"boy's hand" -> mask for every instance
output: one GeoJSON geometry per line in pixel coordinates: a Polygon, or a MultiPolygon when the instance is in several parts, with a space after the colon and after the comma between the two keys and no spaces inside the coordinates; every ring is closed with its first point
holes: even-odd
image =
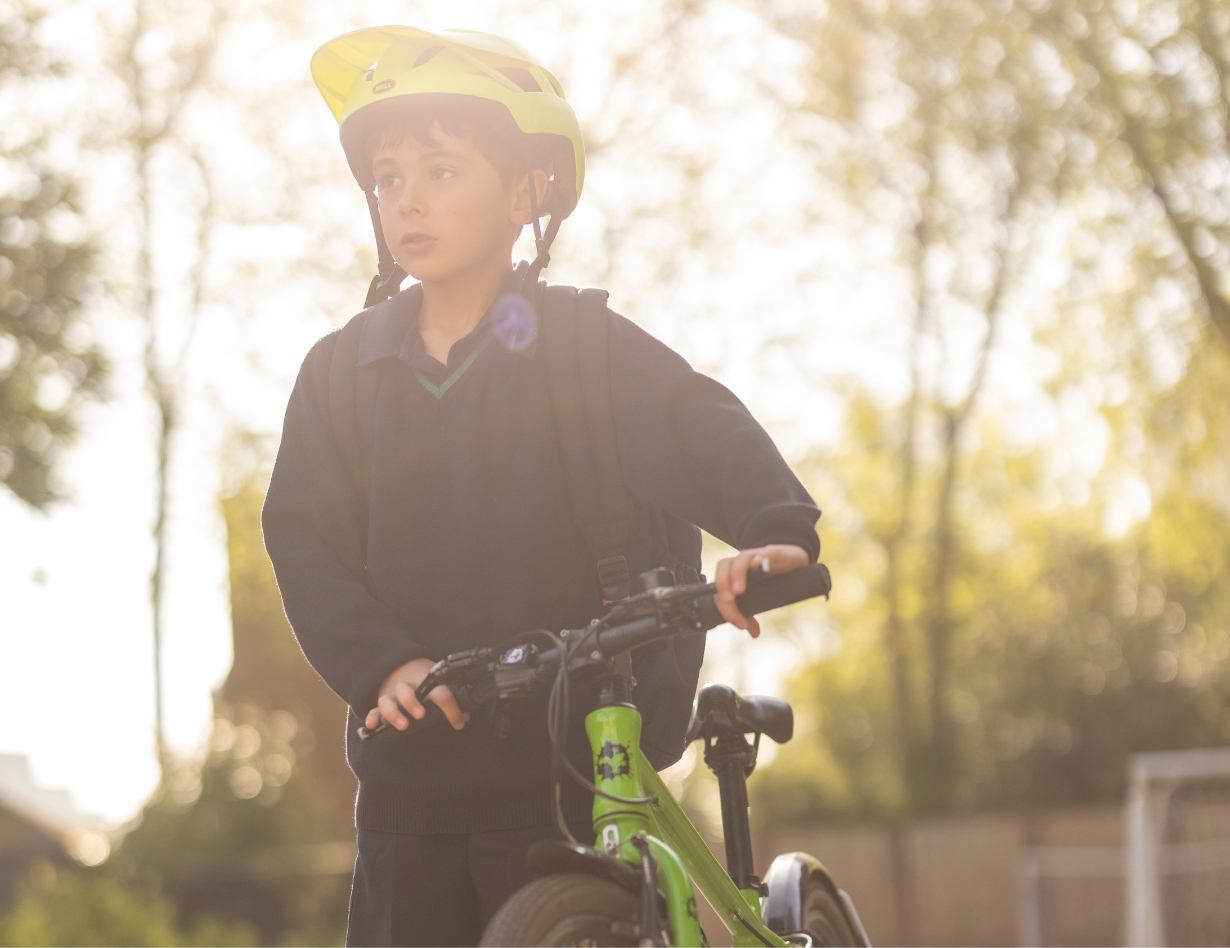
{"type": "MultiPolygon", "coordinates": [[[[366,717],[365,726],[370,729],[377,727],[381,716],[398,730],[405,730],[411,723],[398,707],[398,703],[416,719],[422,719],[426,712],[414,693],[435,663],[422,657],[406,663],[395,670],[386,678],[380,689],[377,707],[371,710],[366,717]]],[[[441,709],[452,726],[460,731],[471,717],[468,713],[461,711],[451,691],[443,684],[431,691],[427,698],[441,709]]]]}
{"type": "Polygon", "coordinates": [[[724,558],[717,563],[714,583],[716,587],[715,602],[720,613],[727,622],[747,631],[754,639],[760,635],[760,627],[756,617],[746,617],[739,612],[734,599],[746,591],[748,570],[763,570],[771,574],[787,573],[808,564],[809,557],[805,550],[797,546],[784,544],[774,544],[739,552],[736,556],[724,558]]]}

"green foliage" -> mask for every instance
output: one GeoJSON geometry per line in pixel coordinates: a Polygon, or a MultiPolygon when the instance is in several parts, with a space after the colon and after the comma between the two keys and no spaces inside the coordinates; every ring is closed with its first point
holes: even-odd
{"type": "Polygon", "coordinates": [[[355,784],[344,759],[341,741],[345,708],[304,662],[284,617],[272,571],[263,547],[259,519],[263,494],[259,461],[246,455],[254,445],[239,441],[232,445],[236,484],[221,503],[226,524],[235,662],[217,697],[213,733],[204,759],[174,762],[168,769],[161,792],[146,808],[107,866],[132,891],[163,894],[173,901],[178,930],[194,931],[211,918],[255,932],[260,944],[340,944],[344,936],[354,850],[353,807],[355,784]]]}
{"type": "MultiPolygon", "coordinates": [[[[1043,451],[1018,454],[986,426],[970,459],[956,519],[960,556],[951,578],[954,642],[949,678],[957,747],[954,798],[937,806],[975,809],[1121,800],[1130,752],[1230,743],[1230,570],[1230,515],[1203,492],[1199,467],[1158,465],[1167,483],[1158,484],[1150,516],[1120,540],[1105,537],[1101,518],[1112,497],[1095,493],[1086,505],[1052,507],[1043,451]]],[[[901,816],[937,808],[904,737],[924,744],[931,677],[919,623],[936,597],[927,560],[934,540],[927,523],[916,525],[899,579],[907,636],[900,656],[887,643],[886,502],[893,443],[883,435],[893,413],[859,399],[840,449],[814,460],[818,496],[841,498],[829,509],[826,558],[834,571],[836,590],[827,611],[841,633],[841,648],[795,676],[791,694],[800,717],[799,737],[753,784],[757,810],[783,822],[901,816]],[[901,710],[891,670],[899,658],[908,668],[910,705],[901,710]],[[900,716],[914,725],[902,735],[900,716]]],[[[1230,381],[1229,359],[1218,357],[1220,376],[1195,387],[1204,395],[1230,381]]],[[[921,464],[919,494],[933,495],[935,465],[921,464]]],[[[1181,440],[1190,455],[1208,448],[1181,440]]],[[[1101,477],[1113,485],[1111,461],[1101,477]]],[[[1219,419],[1229,408],[1214,398],[1219,419]]],[[[1157,448],[1167,441],[1160,433],[1150,440],[1157,448]]]]}
{"type": "Polygon", "coordinates": [[[122,885],[106,873],[56,869],[46,862],[35,865],[17,902],[0,917],[0,946],[236,946],[257,944],[257,932],[250,925],[227,923],[205,916],[185,935],[175,926],[175,904],[159,895],[144,895],[122,885]]]}
{"type": "Polygon", "coordinates": [[[1120,796],[1128,752],[1230,741],[1226,561],[1230,553],[1230,363],[1227,351],[1225,168],[1230,128],[1230,6],[1196,0],[1119,5],[948,0],[876,3],[838,0],[823,7],[766,4],[780,31],[801,46],[804,64],[789,127],[814,154],[819,178],[840,182],[852,216],[884,248],[883,282],[903,299],[906,390],[896,403],[853,386],[843,440],[809,464],[836,586],[830,613],[842,638],[840,648],[795,679],[803,736],[757,783],[763,810],[783,819],[852,818],[964,808],[1107,800],[1120,796]],[[1018,431],[1039,414],[1050,419],[1052,434],[1018,431]],[[1001,365],[1030,379],[1002,385],[1001,365]]]}
{"type": "MultiPolygon", "coordinates": [[[[83,228],[77,213],[73,183],[47,163],[43,140],[14,113],[0,158],[5,183],[0,193],[0,481],[25,502],[41,509],[59,496],[52,476],[57,455],[75,437],[77,412],[83,400],[101,394],[106,372],[104,359],[81,318],[81,300],[93,260],[92,247],[77,234],[83,228]]],[[[7,101],[19,95],[24,74],[49,72],[51,65],[30,35],[34,19],[23,7],[0,10],[0,97],[7,101]]]]}
{"type": "Polygon", "coordinates": [[[283,615],[272,571],[261,541],[259,518],[263,495],[259,478],[246,468],[221,506],[227,526],[232,615],[235,633],[235,665],[216,697],[214,729],[202,759],[170,761],[162,787],[105,865],[90,872],[37,867],[16,903],[0,919],[0,945],[331,945],[344,941],[354,846],[353,814],[354,780],[345,763],[341,741],[344,707],[303,661],[283,615]]]}
{"type": "Polygon", "coordinates": [[[190,931],[211,917],[252,927],[262,944],[337,944],[344,933],[353,850],[347,839],[338,840],[333,827],[319,819],[318,789],[296,772],[296,720],[286,712],[266,713],[247,705],[216,721],[209,756],[202,764],[183,762],[169,773],[163,793],[144,810],[139,825],[128,834],[110,864],[125,884],[140,892],[162,892],[174,899],[179,927],[190,931]]]}

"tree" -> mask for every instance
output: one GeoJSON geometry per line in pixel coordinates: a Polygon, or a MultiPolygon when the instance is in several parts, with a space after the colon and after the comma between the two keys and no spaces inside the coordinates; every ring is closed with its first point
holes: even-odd
{"type": "Polygon", "coordinates": [[[1209,324],[1225,343],[1230,343],[1230,303],[1225,275],[1230,235],[1226,222],[1227,198],[1220,174],[1230,156],[1227,137],[1230,132],[1230,21],[1226,4],[1212,0],[1154,1],[1130,8],[1076,0],[1038,14],[1036,30],[1055,50],[1088,75],[1086,95],[1089,106],[1123,145],[1132,162],[1120,177],[1143,204],[1159,210],[1180,248],[1173,263],[1204,310],[1209,324]]]}
{"type": "Polygon", "coordinates": [[[154,562],[150,578],[150,600],[152,612],[156,751],[160,767],[167,765],[163,719],[162,650],[171,453],[179,418],[183,374],[200,313],[210,230],[214,223],[212,184],[205,165],[181,134],[180,117],[207,75],[225,10],[214,3],[186,3],[154,6],[145,0],[134,0],[130,26],[122,36],[114,68],[128,95],[127,127],[116,143],[129,151],[138,206],[136,262],[133,285],[134,307],[145,331],[144,366],[146,387],[155,408],[156,490],[153,522],[154,562]],[[175,331],[171,332],[159,307],[160,287],[155,258],[154,216],[160,198],[156,178],[158,160],[168,158],[194,166],[201,186],[189,301],[174,318],[175,331]],[[150,55],[150,48],[160,46],[161,55],[150,55]],[[169,46],[155,41],[170,38],[169,46]]]}
{"type": "MultiPolygon", "coordinates": [[[[144,331],[143,376],[153,410],[155,492],[151,526],[154,556],[150,577],[155,705],[155,743],[160,766],[167,761],[163,720],[163,644],[166,632],[165,588],[171,531],[176,442],[190,398],[197,392],[191,372],[192,351],[205,313],[248,313],[267,298],[262,292],[281,275],[274,269],[304,264],[291,249],[259,271],[250,259],[230,251],[260,229],[267,243],[292,243],[278,225],[301,224],[307,211],[291,190],[311,183],[299,162],[294,181],[283,166],[292,147],[277,139],[289,89],[302,92],[308,77],[278,75],[256,83],[262,56],[297,29],[300,5],[273,0],[234,5],[207,0],[177,0],[171,4],[133,0],[131,7],[100,12],[99,27],[113,41],[106,78],[118,85],[120,107],[91,138],[100,150],[123,159],[133,200],[123,209],[136,215],[123,222],[134,241],[114,261],[124,276],[114,281],[113,290],[123,296],[144,331]],[[215,59],[234,36],[254,36],[265,43],[234,52],[246,64],[242,72],[214,69],[215,59]]],[[[339,263],[315,261],[320,272],[335,276],[339,263]]],[[[348,254],[342,270],[356,265],[348,254]]]]}
{"type": "Polygon", "coordinates": [[[266,477],[260,462],[265,453],[259,439],[236,437],[230,448],[232,482],[221,502],[226,523],[235,664],[217,695],[216,716],[209,751],[205,759],[171,761],[164,784],[120,847],[109,868],[134,892],[165,893],[174,900],[177,930],[190,933],[210,920],[255,931],[261,943],[337,944],[343,939],[353,853],[353,804],[356,787],[342,750],[346,709],[307,664],[288,627],[261,535],[260,514],[266,477]]]}
{"type": "Polygon", "coordinates": [[[966,451],[1002,325],[1021,296],[1021,279],[1029,273],[1038,232],[1081,158],[1064,144],[1080,119],[1054,89],[1052,64],[1036,59],[1027,35],[1013,18],[1000,15],[994,3],[947,0],[925,4],[890,4],[875,14],[860,0],[848,0],[827,8],[822,16],[798,8],[779,17],[777,26],[805,46],[802,95],[790,101],[793,133],[821,160],[822,173],[846,182],[865,225],[893,232],[895,284],[911,312],[906,359],[909,387],[889,436],[896,441],[896,470],[883,486],[895,500],[867,525],[879,539],[886,560],[884,633],[892,670],[896,738],[913,776],[907,783],[920,806],[950,805],[959,764],[950,667],[958,633],[953,603],[955,574],[962,552],[954,520],[966,471],[966,451]],[[912,546],[927,544],[925,596],[914,606],[906,602],[912,546]],[[925,443],[943,457],[939,479],[925,495],[918,484],[919,450],[925,443]],[[924,428],[932,423],[939,430],[931,442],[924,428]]]}
{"type": "MultiPolygon", "coordinates": [[[[1114,500],[1113,477],[1083,505],[1057,505],[1045,451],[1015,449],[988,418],[983,425],[954,523],[962,552],[953,574],[953,606],[959,637],[950,669],[959,764],[950,807],[969,809],[1110,802],[1122,799],[1130,752],[1222,744],[1230,739],[1230,639],[1224,618],[1230,608],[1230,585],[1225,568],[1230,552],[1230,516],[1180,480],[1156,494],[1151,515],[1120,539],[1106,538],[1102,523],[1114,500]]],[[[798,743],[776,759],[755,786],[756,809],[781,822],[908,816],[930,809],[909,784],[915,777],[894,737],[895,693],[882,630],[889,606],[883,545],[868,526],[880,515],[885,484],[895,467],[894,414],[863,395],[856,400],[842,443],[807,465],[813,490],[834,500],[828,511],[829,562],[838,581],[825,612],[841,631],[841,647],[794,677],[790,689],[800,720],[798,743]]],[[[901,598],[920,614],[931,575],[923,560],[910,559],[901,598]]],[[[921,495],[934,496],[945,473],[941,455],[924,452],[917,474],[921,495]]],[[[1225,416],[1227,371],[1216,388],[1202,384],[1210,423],[1225,416]]]]}
{"type": "MultiPolygon", "coordinates": [[[[1223,390],[1222,371],[1202,350],[1203,332],[1188,316],[1206,283],[1186,252],[1181,220],[1141,189],[1158,176],[1120,138],[1133,111],[1106,77],[1126,55],[1106,9],[952,0],[875,7],[849,0],[823,10],[764,8],[803,51],[801,73],[766,84],[792,111],[788,127],[816,158],[818,177],[839,182],[851,198],[847,209],[861,226],[894,237],[881,269],[911,317],[891,329],[908,340],[900,367],[910,382],[895,405],[856,386],[842,448],[816,455],[836,476],[820,483],[842,498],[861,535],[845,563],[869,591],[857,614],[846,613],[844,652],[813,669],[828,697],[821,699],[800,679],[801,691],[822,720],[814,765],[832,778],[822,811],[915,812],[1018,799],[987,788],[1008,769],[985,758],[991,735],[978,731],[993,708],[1020,733],[1051,734],[1077,733],[1074,668],[1091,662],[1077,629],[1065,626],[1047,610],[1085,615],[1119,654],[1140,653],[1115,673],[1138,684],[1162,648],[1147,622],[1112,637],[1093,616],[1109,616],[1130,547],[1110,542],[1132,525],[1106,530],[1127,489],[1185,499],[1210,523],[1224,522],[1228,504],[1200,483],[1224,472],[1225,455],[1208,445],[1199,451],[1203,472],[1192,476],[1173,426],[1176,415],[1205,430],[1219,414],[1207,394],[1223,390]],[[1049,360],[1028,400],[1033,411],[1083,410],[1087,432],[1107,433],[1107,449],[1096,472],[1072,470],[1063,449],[1015,444],[1004,417],[1023,409],[992,384],[994,366],[1010,364],[995,342],[1008,330],[1021,348],[1049,360]],[[1016,652],[1031,622],[1068,629],[1049,672],[1016,652]],[[988,530],[1012,550],[1003,556],[983,548],[988,530]],[[854,629],[874,621],[878,634],[861,637],[854,629]]],[[[1169,739],[1143,719],[1118,738],[1106,730],[1081,746],[1126,749],[1216,739],[1223,713],[1219,689],[1206,681],[1205,697],[1169,720],[1169,739]]],[[[1155,102],[1148,114],[1195,124],[1168,138],[1163,128],[1149,131],[1153,147],[1192,157],[1195,125],[1210,138],[1210,114],[1198,121],[1180,85],[1170,90],[1172,113],[1155,102]]],[[[1090,770],[1081,790],[1071,781],[1016,782],[1036,798],[1088,799],[1119,785],[1118,773],[1095,794],[1090,770]]],[[[1176,588],[1174,559],[1190,557],[1179,534],[1147,551],[1158,588],[1176,588]]],[[[1124,13],[1140,31],[1157,30],[1171,9],[1159,4],[1124,13]]],[[[1134,95],[1137,106],[1166,83],[1138,68],[1120,70],[1151,87],[1134,95]]],[[[1207,160],[1184,164],[1186,181],[1209,180],[1207,160]]],[[[1206,606],[1223,594],[1205,583],[1206,606]]]]}
{"type": "Polygon", "coordinates": [[[0,98],[14,119],[8,123],[0,155],[5,184],[0,197],[0,481],[21,500],[40,510],[64,495],[54,477],[56,461],[76,435],[80,408],[86,400],[102,396],[107,365],[82,313],[95,258],[79,214],[75,183],[47,158],[47,129],[21,106],[22,94],[37,75],[48,75],[61,68],[31,35],[39,17],[23,5],[0,10],[0,98]]]}

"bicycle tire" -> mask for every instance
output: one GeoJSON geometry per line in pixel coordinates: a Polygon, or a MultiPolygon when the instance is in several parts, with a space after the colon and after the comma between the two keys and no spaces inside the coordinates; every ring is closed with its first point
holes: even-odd
{"type": "Polygon", "coordinates": [[[863,944],[853,930],[838,900],[824,883],[813,878],[808,883],[803,896],[802,917],[805,932],[811,936],[814,945],[826,948],[855,948],[863,944]]]}
{"type": "Polygon", "coordinates": [[[518,890],[497,912],[488,925],[480,941],[480,946],[507,946],[511,948],[529,948],[533,946],[637,946],[639,938],[638,900],[631,892],[604,878],[580,873],[565,873],[537,879],[518,890]]]}

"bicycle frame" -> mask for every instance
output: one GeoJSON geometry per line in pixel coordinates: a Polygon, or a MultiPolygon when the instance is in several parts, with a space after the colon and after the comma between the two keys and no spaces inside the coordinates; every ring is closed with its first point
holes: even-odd
{"type": "Polygon", "coordinates": [[[603,791],[622,797],[651,797],[652,803],[624,804],[596,795],[593,808],[596,845],[607,854],[640,867],[640,854],[631,840],[644,833],[658,867],[659,885],[665,897],[673,945],[701,945],[701,934],[693,885],[694,881],[732,933],[734,946],[786,946],[787,942],[763,926],[759,890],[739,890],[640,750],[641,714],[633,705],[621,703],[597,708],[587,716],[585,724],[594,757],[595,785],[603,791]]]}

